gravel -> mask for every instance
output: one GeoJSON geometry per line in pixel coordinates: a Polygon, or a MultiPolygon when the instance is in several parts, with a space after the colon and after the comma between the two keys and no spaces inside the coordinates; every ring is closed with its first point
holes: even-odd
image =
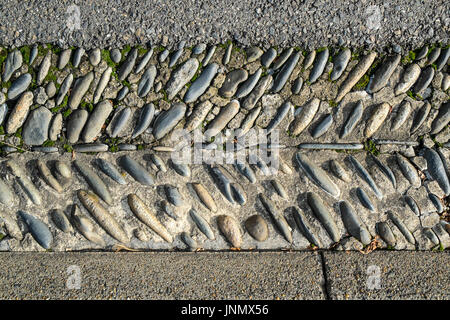
{"type": "Polygon", "coordinates": [[[398,51],[400,45],[404,49],[417,48],[425,43],[448,42],[450,23],[450,1],[396,1],[395,5],[382,1],[320,0],[293,1],[289,0],[248,1],[236,0],[212,1],[180,0],[132,1],[118,0],[108,1],[94,0],[83,6],[79,1],[64,2],[52,0],[46,1],[20,2],[11,0],[1,2],[2,20],[9,22],[0,26],[0,43],[11,47],[41,43],[53,43],[65,48],[72,46],[81,46],[87,49],[102,47],[114,48],[126,45],[143,44],[160,44],[174,48],[184,39],[187,47],[203,42],[210,43],[223,43],[231,39],[244,46],[259,45],[266,48],[270,46],[299,46],[311,49],[329,45],[352,46],[382,49],[391,47],[398,51]]]}

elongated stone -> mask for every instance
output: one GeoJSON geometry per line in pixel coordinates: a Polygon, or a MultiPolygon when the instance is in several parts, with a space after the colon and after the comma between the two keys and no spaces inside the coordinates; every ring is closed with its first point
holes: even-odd
{"type": "Polygon", "coordinates": [[[257,60],[262,56],[264,52],[258,47],[255,46],[251,47],[246,50],[247,62],[249,63],[253,62],[257,60]]]}
{"type": "Polygon", "coordinates": [[[277,181],[278,180],[273,179],[272,181],[271,179],[271,183],[274,189],[278,195],[284,199],[288,200],[288,195],[285,189],[282,184],[277,181]]]}
{"type": "Polygon", "coordinates": [[[12,174],[16,177],[17,181],[27,195],[35,205],[41,205],[42,201],[41,194],[40,196],[39,192],[28,176],[23,171],[21,167],[19,167],[17,163],[12,160],[8,160],[6,163],[7,167],[11,170],[12,174]]]}
{"type": "Polygon", "coordinates": [[[73,230],[71,225],[68,219],[62,210],[58,209],[52,210],[51,215],[51,217],[53,222],[57,227],[57,228],[66,233],[70,232],[73,230]]]}
{"type": "Polygon", "coordinates": [[[397,54],[395,55],[389,56],[385,58],[381,65],[376,71],[372,78],[371,78],[367,87],[367,92],[371,94],[377,92],[387,85],[390,78],[397,67],[401,59],[401,55],[397,54]]]}
{"type": "Polygon", "coordinates": [[[148,94],[153,86],[155,78],[156,78],[157,72],[155,65],[151,65],[144,73],[142,76],[138,86],[137,92],[139,97],[143,98],[144,97],[148,94]]]}
{"type": "Polygon", "coordinates": [[[307,192],[307,202],[316,218],[320,221],[329,235],[333,242],[338,242],[340,239],[340,234],[335,222],[332,217],[328,209],[325,205],[322,200],[317,194],[312,192],[307,192]]]}
{"type": "Polygon", "coordinates": [[[160,205],[164,213],[168,215],[171,218],[175,220],[178,220],[179,217],[178,216],[174,211],[171,206],[169,202],[165,200],[162,200],[160,203],[160,205]]]}
{"type": "Polygon", "coordinates": [[[4,212],[0,212],[0,219],[3,223],[3,227],[5,228],[8,235],[20,241],[20,240],[24,239],[21,231],[17,223],[15,218],[4,212]]]}
{"type": "Polygon", "coordinates": [[[351,112],[342,129],[340,134],[340,138],[342,139],[346,137],[351,133],[358,123],[362,117],[363,113],[363,108],[362,101],[358,101],[351,112]]]}
{"type": "Polygon", "coordinates": [[[440,47],[436,47],[428,54],[427,59],[427,61],[426,65],[430,65],[434,63],[440,55],[441,51],[441,49],[440,47]]]}
{"type": "Polygon", "coordinates": [[[289,112],[290,110],[294,110],[292,104],[288,101],[287,101],[277,110],[277,114],[274,117],[270,122],[266,128],[266,133],[269,134],[282,122],[289,112]]]}
{"type": "Polygon", "coordinates": [[[205,55],[204,59],[202,60],[202,64],[203,66],[207,66],[215,52],[216,48],[217,47],[213,45],[208,48],[208,50],[205,55]]]}
{"type": "Polygon", "coordinates": [[[236,92],[235,96],[237,99],[242,98],[248,95],[254,88],[258,82],[260,78],[262,73],[262,69],[260,68],[255,72],[244,82],[240,85],[236,92]]]}
{"type": "Polygon", "coordinates": [[[66,126],[67,130],[67,137],[68,141],[72,144],[76,143],[79,139],[81,132],[84,127],[86,122],[89,115],[88,111],[83,109],[78,109],[80,110],[75,110],[69,117],[69,119],[66,126]]]}
{"type": "Polygon", "coordinates": [[[237,69],[228,73],[224,81],[224,82],[218,92],[222,97],[229,98],[233,96],[236,92],[238,85],[248,79],[248,72],[244,69],[237,69]]]}
{"type": "Polygon", "coordinates": [[[273,61],[276,57],[277,53],[275,49],[273,48],[269,48],[261,57],[261,62],[264,67],[269,68],[273,61]]]}
{"type": "Polygon", "coordinates": [[[19,50],[15,50],[11,52],[10,52],[7,57],[5,61],[4,66],[2,78],[2,81],[5,83],[9,81],[12,74],[22,66],[23,59],[22,56],[21,52],[19,50]]]}
{"type": "Polygon", "coordinates": [[[164,162],[160,157],[153,153],[151,154],[150,155],[150,160],[152,163],[156,168],[156,170],[163,171],[161,172],[166,172],[167,170],[166,166],[164,162]]]}
{"type": "Polygon", "coordinates": [[[272,92],[277,93],[282,90],[292,73],[299,60],[301,53],[297,52],[289,58],[275,78],[271,89],[272,92]]]}
{"type": "Polygon", "coordinates": [[[238,224],[235,219],[230,216],[226,215],[221,215],[217,217],[217,222],[219,229],[225,237],[231,244],[234,248],[240,248],[242,244],[242,235],[238,224]]]}
{"type": "Polygon", "coordinates": [[[294,82],[294,83],[291,89],[292,93],[293,94],[295,95],[299,94],[301,89],[302,89],[303,83],[303,78],[302,78],[299,76],[294,82]]]}
{"type": "Polygon", "coordinates": [[[179,191],[175,186],[167,185],[164,188],[166,196],[169,202],[173,205],[177,207],[183,206],[184,205],[184,201],[179,191]]]}
{"type": "Polygon", "coordinates": [[[61,113],[57,113],[53,118],[51,122],[49,130],[48,135],[49,140],[54,141],[56,141],[60,135],[62,130],[63,122],[63,117],[61,113]]]}
{"type": "Polygon", "coordinates": [[[90,213],[94,218],[99,225],[111,236],[117,240],[122,243],[129,243],[129,238],[121,225],[117,221],[100,203],[98,197],[94,194],[84,190],[79,190],[77,194],[80,201],[83,205],[90,213]]]}
{"type": "Polygon", "coordinates": [[[219,189],[228,201],[232,204],[234,204],[234,199],[231,188],[231,181],[228,175],[225,174],[223,170],[219,167],[210,167],[210,172],[213,178],[219,189]]]}
{"type": "Polygon", "coordinates": [[[306,70],[311,66],[312,66],[315,60],[317,53],[315,50],[311,50],[306,56],[304,62],[304,67],[302,67],[306,70]]]}
{"type": "Polygon", "coordinates": [[[213,105],[209,100],[207,100],[203,102],[194,107],[194,109],[190,116],[188,118],[185,124],[185,129],[189,132],[190,132],[199,127],[205,119],[210,111],[212,109],[213,105]]]}
{"type": "Polygon", "coordinates": [[[74,68],[78,68],[79,65],[81,61],[82,56],[85,54],[85,49],[80,47],[76,49],[75,48],[74,54],[72,58],[72,63],[74,68]]]}
{"type": "Polygon", "coordinates": [[[422,232],[433,244],[434,245],[439,245],[440,243],[439,239],[434,232],[433,229],[426,227],[428,228],[423,228],[422,232]]]}
{"type": "Polygon", "coordinates": [[[106,120],[109,116],[113,109],[112,102],[108,100],[104,100],[97,105],[89,117],[84,127],[82,134],[82,138],[85,143],[93,142],[100,132],[106,120]]]}
{"type": "Polygon", "coordinates": [[[389,104],[385,102],[375,107],[370,117],[367,121],[367,123],[365,129],[364,134],[366,138],[370,138],[382,125],[389,114],[390,110],[390,106],[389,104]]]}
{"type": "Polygon", "coordinates": [[[29,91],[27,91],[21,95],[11,112],[8,119],[6,123],[6,131],[8,134],[12,134],[16,132],[24,123],[29,112],[29,110],[33,102],[33,94],[29,91]]]}
{"type": "Polygon", "coordinates": [[[213,231],[211,227],[207,221],[193,208],[191,208],[189,212],[190,215],[192,219],[197,226],[200,230],[207,238],[211,240],[215,240],[215,236],[213,231]]]}
{"type": "Polygon", "coordinates": [[[13,205],[14,197],[14,196],[10,187],[1,179],[0,180],[0,203],[1,203],[9,207],[13,205]]]}
{"type": "Polygon", "coordinates": [[[435,207],[438,213],[440,214],[444,211],[444,207],[440,199],[435,194],[431,193],[428,194],[429,198],[435,207]]]}
{"type": "Polygon", "coordinates": [[[206,48],[206,44],[202,43],[201,43],[199,44],[198,44],[193,48],[192,53],[195,55],[199,55],[204,52],[204,51],[206,48]]]}
{"type": "Polygon", "coordinates": [[[348,173],[347,172],[337,160],[334,159],[329,162],[330,169],[338,178],[347,183],[351,181],[351,179],[348,173]]]}
{"type": "Polygon", "coordinates": [[[378,167],[383,173],[391,182],[395,190],[397,185],[396,183],[396,179],[394,174],[390,168],[386,165],[382,163],[379,159],[372,155],[371,154],[371,158],[375,163],[378,167]]]}
{"type": "Polygon", "coordinates": [[[265,241],[268,237],[269,232],[267,222],[259,215],[254,215],[250,217],[245,221],[245,227],[250,235],[255,239],[260,242],[265,241]]]}
{"type": "Polygon", "coordinates": [[[397,114],[393,120],[391,127],[391,131],[395,131],[399,129],[405,122],[411,112],[411,105],[409,101],[404,100],[400,105],[397,110],[397,114]]]}
{"type": "Polygon", "coordinates": [[[122,64],[118,71],[118,75],[119,81],[122,81],[126,79],[131,72],[134,67],[137,57],[138,52],[137,48],[133,48],[128,54],[125,60],[122,64]]]}
{"type": "Polygon", "coordinates": [[[155,215],[147,206],[137,195],[133,194],[129,194],[127,200],[128,198],[128,204],[133,213],[146,225],[149,227],[164,240],[169,243],[173,243],[173,238],[171,234],[167,230],[158,220],[155,215]]]}
{"type": "Polygon", "coordinates": [[[285,49],[275,61],[272,68],[274,70],[276,70],[282,67],[287,61],[290,57],[294,50],[294,48],[290,47],[292,48],[285,49]]]}
{"type": "Polygon", "coordinates": [[[443,161],[437,152],[431,149],[425,148],[424,156],[427,162],[427,170],[431,177],[438,182],[438,184],[446,196],[450,195],[450,184],[449,179],[447,175],[443,161]]]}
{"type": "Polygon", "coordinates": [[[86,239],[103,247],[106,245],[102,237],[98,234],[96,229],[94,225],[89,218],[82,214],[78,206],[75,203],[72,208],[70,220],[72,224],[86,239]]]}
{"type": "Polygon", "coordinates": [[[437,134],[445,128],[450,122],[450,102],[447,102],[442,104],[439,110],[439,112],[435,119],[433,121],[431,125],[431,134],[437,134]]]}
{"type": "Polygon", "coordinates": [[[442,70],[447,63],[450,57],[450,49],[448,46],[447,48],[442,50],[439,56],[435,62],[436,70],[438,72],[442,70]]]}
{"type": "Polygon", "coordinates": [[[339,79],[342,74],[345,70],[351,57],[351,53],[350,49],[346,48],[346,49],[341,50],[335,58],[334,56],[333,63],[333,69],[330,75],[330,79],[331,81],[335,81],[339,79]]]}
{"type": "Polygon", "coordinates": [[[39,159],[36,161],[37,167],[44,181],[51,187],[56,191],[59,193],[63,193],[63,188],[53,175],[43,160],[39,159]]]}
{"type": "Polygon", "coordinates": [[[227,65],[229,63],[231,56],[233,45],[234,44],[230,43],[227,48],[222,60],[222,63],[223,65],[227,65]]]}
{"type": "Polygon", "coordinates": [[[318,138],[327,132],[327,131],[331,126],[333,122],[333,118],[331,114],[327,114],[322,120],[321,122],[317,124],[317,126],[313,129],[311,134],[314,139],[318,138]]]}
{"type": "Polygon", "coordinates": [[[162,138],[172,130],[179,122],[184,117],[186,110],[186,105],[182,103],[174,103],[169,110],[160,113],[154,122],[153,129],[153,135],[157,141],[162,138]]]}
{"type": "Polygon", "coordinates": [[[111,131],[111,137],[115,138],[116,137],[120,134],[125,127],[127,123],[130,118],[132,112],[130,107],[126,107],[120,111],[120,113],[115,120],[114,123],[113,127],[111,131]]]}
{"type": "Polygon", "coordinates": [[[250,129],[254,126],[255,122],[260,114],[262,109],[262,107],[258,107],[251,110],[241,124],[240,128],[239,128],[241,131],[237,133],[237,136],[240,137],[244,136],[250,129]]]}
{"type": "Polygon", "coordinates": [[[402,233],[406,240],[412,244],[416,244],[414,243],[416,242],[412,234],[406,226],[400,219],[396,214],[391,211],[388,211],[388,216],[389,218],[400,231],[402,233]]]}
{"type": "Polygon", "coordinates": [[[369,186],[377,197],[377,198],[381,200],[383,198],[383,194],[382,193],[369,173],[362,165],[357,159],[350,155],[349,154],[348,159],[355,169],[356,171],[359,175],[369,186]]]}
{"type": "Polygon", "coordinates": [[[29,65],[31,66],[35,60],[38,54],[38,45],[36,44],[31,48],[29,60],[29,65]]]}
{"type": "Polygon", "coordinates": [[[196,58],[192,58],[188,60],[175,71],[172,74],[166,86],[166,91],[169,100],[172,100],[176,95],[194,76],[199,66],[199,62],[196,58]]]}
{"type": "Polygon", "coordinates": [[[127,155],[125,155],[119,159],[119,165],[138,182],[144,185],[146,185],[150,186],[154,185],[154,179],[152,175],[140,164],[127,155]]]}
{"type": "Polygon", "coordinates": [[[115,181],[121,185],[126,185],[126,182],[122,175],[116,167],[116,166],[106,160],[99,158],[97,160],[96,158],[96,163],[99,169],[108,176],[115,181]]]}
{"type": "Polygon", "coordinates": [[[424,45],[416,55],[415,57],[415,61],[418,61],[426,57],[428,53],[429,49],[427,45],[424,45]]]}
{"type": "Polygon", "coordinates": [[[46,224],[39,219],[19,209],[19,215],[24,221],[28,227],[30,232],[33,237],[38,243],[39,245],[45,249],[50,249],[52,245],[53,241],[53,237],[50,230],[46,224]]]}
{"type": "Polygon", "coordinates": [[[400,82],[396,85],[395,90],[395,95],[398,95],[407,92],[413,85],[417,80],[418,79],[421,72],[420,68],[417,64],[413,63],[414,64],[410,64],[402,74],[400,82]]]}
{"type": "Polygon", "coordinates": [[[336,102],[339,103],[344,97],[354,86],[368,70],[372,64],[375,59],[377,54],[375,52],[371,52],[362,58],[354,68],[350,72],[347,77],[341,85],[338,91],[337,97],[336,98],[336,102]]]}
{"type": "Polygon", "coordinates": [[[141,111],[138,121],[131,137],[133,139],[135,138],[144,132],[150,125],[154,117],[155,112],[155,108],[152,102],[151,104],[145,104],[141,111]]]}
{"type": "Polygon", "coordinates": [[[246,204],[247,200],[247,197],[245,192],[241,185],[237,183],[231,183],[230,186],[232,194],[233,199],[240,205],[242,206],[246,204]]]}
{"type": "Polygon", "coordinates": [[[189,88],[184,96],[183,101],[186,103],[190,103],[194,102],[202,95],[203,95],[210,85],[213,79],[217,73],[219,65],[215,63],[211,63],[204,69],[200,75],[192,84],[189,88]]]}
{"type": "Polygon", "coordinates": [[[61,85],[60,90],[59,88],[58,94],[56,100],[56,105],[58,106],[62,103],[72,84],[73,80],[73,74],[71,73],[69,74],[68,74],[61,85]]]}
{"type": "Polygon", "coordinates": [[[254,184],[257,181],[256,176],[252,168],[245,163],[237,159],[234,164],[235,168],[245,177],[247,178],[250,183],[254,184]]]}
{"type": "Polygon", "coordinates": [[[40,65],[39,71],[38,71],[36,80],[37,84],[37,85],[41,85],[43,82],[48,73],[49,69],[51,65],[51,52],[50,49],[44,57],[40,65]]]}
{"type": "Polygon", "coordinates": [[[420,210],[416,202],[413,198],[408,195],[406,195],[405,194],[404,199],[406,203],[416,216],[420,216],[421,214],[420,210]]]}
{"type": "Polygon", "coordinates": [[[249,163],[254,165],[260,170],[263,175],[267,176],[271,174],[271,172],[265,161],[266,160],[261,159],[257,154],[251,153],[249,156],[249,163]]]}
{"type": "Polygon", "coordinates": [[[42,106],[32,111],[31,111],[23,127],[23,140],[25,144],[30,145],[40,145],[44,143],[48,138],[49,127],[52,116],[52,114],[46,107],[42,106]]]}
{"type": "Polygon", "coordinates": [[[180,175],[184,177],[189,177],[191,176],[191,172],[190,168],[188,164],[180,163],[170,160],[171,167],[180,175]]]}
{"type": "Polygon", "coordinates": [[[83,97],[88,90],[94,78],[94,72],[92,71],[90,72],[84,76],[76,80],[68,101],[68,105],[72,110],[77,109],[83,97]]]}
{"type": "Polygon", "coordinates": [[[218,212],[217,211],[217,207],[215,201],[205,187],[200,183],[192,183],[192,186],[198,197],[201,201],[208,209],[214,213],[218,212]]]}
{"type": "Polygon", "coordinates": [[[357,214],[354,209],[348,202],[344,201],[340,201],[339,206],[342,219],[345,227],[349,233],[351,235],[361,242],[363,245],[367,245],[371,242],[371,238],[370,234],[364,226],[361,220],[357,214]]]}
{"type": "Polygon", "coordinates": [[[170,53],[169,49],[166,48],[164,51],[162,51],[159,57],[159,62],[162,63],[166,60],[170,53]]]}
{"type": "Polygon", "coordinates": [[[378,222],[376,225],[376,229],[378,234],[379,234],[383,241],[385,241],[388,246],[394,247],[396,244],[396,239],[391,229],[387,223],[385,222],[378,222]]]}
{"type": "Polygon", "coordinates": [[[39,146],[35,146],[31,148],[31,151],[35,152],[50,153],[54,153],[59,151],[58,147],[47,147],[39,146]]]}
{"type": "Polygon", "coordinates": [[[312,229],[309,223],[303,214],[298,207],[294,206],[293,209],[293,217],[302,235],[312,244],[320,248],[322,245],[320,241],[317,236],[313,233],[312,229]]]}
{"type": "Polygon", "coordinates": [[[268,212],[274,221],[279,231],[290,244],[293,240],[292,235],[292,231],[287,222],[285,218],[278,210],[275,206],[275,205],[272,201],[262,194],[260,192],[259,196],[262,203],[267,212],[268,212]]]}
{"type": "Polygon", "coordinates": [[[311,84],[317,81],[318,78],[322,75],[329,57],[329,52],[328,48],[325,48],[325,49],[319,52],[316,57],[313,68],[312,69],[309,76],[309,81],[311,84]]]}
{"type": "Polygon", "coordinates": [[[423,91],[430,85],[433,79],[435,74],[435,69],[431,66],[429,66],[424,69],[421,72],[419,77],[415,83],[412,89],[412,92],[416,94],[422,95],[423,91]]]}
{"type": "Polygon", "coordinates": [[[72,172],[70,168],[65,162],[58,160],[55,163],[55,165],[56,173],[60,174],[63,177],[67,179],[70,179],[72,176],[72,172]]]}
{"type": "Polygon", "coordinates": [[[121,90],[117,93],[116,100],[119,101],[123,100],[129,92],[129,88],[127,86],[123,86],[121,90]]]}
{"type": "Polygon", "coordinates": [[[297,152],[295,156],[297,162],[300,168],[305,172],[309,179],[322,189],[333,197],[338,198],[340,194],[340,190],[336,184],[332,181],[324,170],[318,166],[308,159],[308,157],[300,152],[297,152]]]}
{"type": "Polygon", "coordinates": [[[366,208],[372,212],[374,212],[376,211],[375,207],[369,197],[366,193],[362,188],[358,187],[357,189],[356,187],[356,194],[362,205],[366,208]]]}
{"type": "Polygon", "coordinates": [[[411,134],[417,131],[422,125],[425,121],[429,114],[431,110],[431,106],[429,102],[425,102],[421,108],[416,112],[410,131],[411,134]]]}
{"type": "Polygon", "coordinates": [[[28,73],[24,73],[26,74],[23,74],[15,80],[12,83],[8,91],[8,99],[13,100],[16,98],[25,91],[27,90],[31,82],[32,78],[32,76],[28,73]]]}
{"type": "Polygon", "coordinates": [[[318,98],[314,98],[305,104],[300,112],[291,123],[289,127],[290,133],[295,136],[299,135],[311,122],[319,109],[320,101],[318,98]]]}
{"type": "Polygon", "coordinates": [[[95,90],[93,98],[93,103],[96,104],[99,102],[102,95],[108,83],[109,83],[112,72],[112,69],[109,65],[108,68],[103,72],[95,90]]]}
{"type": "Polygon", "coordinates": [[[402,172],[405,177],[410,183],[414,188],[419,188],[421,185],[421,180],[418,173],[416,168],[414,166],[407,158],[403,156],[399,153],[397,153],[396,156],[397,162],[402,172]]]}
{"type": "Polygon", "coordinates": [[[205,133],[205,139],[209,139],[215,136],[221,132],[226,126],[236,115],[239,112],[240,106],[239,102],[237,100],[233,100],[225,106],[220,112],[209,124],[205,133]]]}
{"type": "Polygon", "coordinates": [[[0,103],[0,125],[3,125],[3,123],[5,119],[9,109],[8,110],[8,105],[6,103],[2,103],[1,105],[0,103]]]}
{"type": "Polygon", "coordinates": [[[136,75],[137,74],[141,72],[146,66],[150,60],[153,54],[154,49],[152,48],[148,51],[147,51],[140,61],[135,70],[136,75]]]}
{"type": "Polygon", "coordinates": [[[99,195],[102,200],[109,205],[112,205],[112,198],[108,188],[101,178],[86,164],[76,159],[73,163],[78,170],[89,185],[96,194],[99,195]]]}
{"type": "Polygon", "coordinates": [[[57,67],[60,71],[61,70],[67,65],[70,60],[72,49],[69,48],[62,51],[61,52],[58,59],[57,67]]]}
{"type": "Polygon", "coordinates": [[[180,235],[180,237],[185,244],[189,247],[191,251],[196,251],[199,247],[196,241],[186,232],[182,232],[180,235]]]}
{"type": "Polygon", "coordinates": [[[268,88],[273,79],[271,75],[269,75],[261,78],[258,82],[254,89],[252,90],[250,94],[245,97],[242,103],[242,105],[245,109],[250,110],[253,108],[268,88]]]}

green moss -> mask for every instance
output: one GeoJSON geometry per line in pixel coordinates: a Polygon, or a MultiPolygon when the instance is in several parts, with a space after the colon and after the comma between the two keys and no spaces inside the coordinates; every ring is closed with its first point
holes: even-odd
{"type": "Polygon", "coordinates": [[[322,47],[318,49],[317,49],[316,53],[319,53],[325,50],[327,47],[322,47]]]}
{"type": "Polygon", "coordinates": [[[44,147],[53,147],[55,144],[55,142],[50,140],[46,140],[42,145],[44,147]]]}
{"type": "Polygon", "coordinates": [[[144,145],[140,144],[138,145],[137,146],[137,150],[143,150],[144,149],[144,145]]]}
{"type": "Polygon", "coordinates": [[[331,99],[333,100],[329,100],[328,102],[331,107],[337,107],[338,105],[338,104],[335,100],[331,99]]]}
{"type": "Polygon", "coordinates": [[[379,151],[376,147],[376,144],[371,140],[367,140],[364,144],[364,150],[371,153],[372,155],[377,156],[381,153],[379,151]]]}
{"type": "Polygon", "coordinates": [[[411,98],[415,100],[417,100],[415,95],[413,94],[411,90],[408,90],[407,93],[407,95],[411,98]]]}
{"type": "Polygon", "coordinates": [[[56,66],[51,66],[49,69],[48,73],[44,80],[44,81],[57,83],[57,77],[55,73],[59,71],[56,66]]]}
{"type": "Polygon", "coordinates": [[[72,112],[72,109],[69,108],[63,112],[62,115],[65,120],[72,112]]]}
{"type": "Polygon", "coordinates": [[[69,144],[65,143],[63,146],[63,147],[65,151],[71,153],[73,150],[72,146],[69,144]]]}
{"type": "Polygon", "coordinates": [[[86,109],[87,111],[92,112],[94,107],[93,108],[93,104],[91,102],[83,101],[80,104],[80,105],[82,109],[86,109]]]}
{"type": "Polygon", "coordinates": [[[147,53],[148,51],[148,49],[143,47],[144,46],[138,46],[138,55],[141,56],[147,53]]]}
{"type": "Polygon", "coordinates": [[[354,87],[357,90],[364,90],[366,87],[368,83],[370,78],[368,74],[366,73],[358,82],[354,87]]]}
{"type": "Polygon", "coordinates": [[[305,58],[307,56],[308,52],[306,50],[302,50],[302,54],[305,58]]]}
{"type": "Polygon", "coordinates": [[[409,51],[408,55],[403,57],[401,61],[402,64],[405,65],[410,63],[415,60],[416,54],[413,50],[409,51]]]}
{"type": "Polygon", "coordinates": [[[0,126],[0,135],[4,135],[5,134],[4,127],[2,126],[0,126]]]}
{"type": "Polygon", "coordinates": [[[5,48],[1,49],[0,50],[0,69],[2,69],[1,66],[5,59],[7,58],[8,52],[5,48]]]}
{"type": "Polygon", "coordinates": [[[131,46],[130,45],[126,45],[126,47],[125,45],[121,51],[122,57],[121,61],[123,61],[126,57],[126,56],[131,49],[131,46]]]}
{"type": "Polygon", "coordinates": [[[16,132],[15,134],[14,132],[14,136],[20,138],[21,140],[22,136],[22,127],[20,127],[16,132]]]}
{"type": "Polygon", "coordinates": [[[131,90],[131,85],[128,81],[124,80],[121,81],[122,85],[123,85],[127,87],[131,90]]]}
{"type": "Polygon", "coordinates": [[[2,233],[1,233],[0,234],[0,242],[6,235],[2,233]]]}
{"type": "Polygon", "coordinates": [[[109,50],[104,50],[106,49],[102,50],[101,49],[101,54],[102,60],[104,60],[107,64],[109,66],[113,68],[115,68],[117,64],[113,62],[111,58],[110,59],[110,54],[109,50]]]}
{"type": "Polygon", "coordinates": [[[19,49],[23,57],[23,62],[24,60],[27,64],[29,62],[30,58],[30,54],[31,50],[29,46],[24,46],[19,49]]]}

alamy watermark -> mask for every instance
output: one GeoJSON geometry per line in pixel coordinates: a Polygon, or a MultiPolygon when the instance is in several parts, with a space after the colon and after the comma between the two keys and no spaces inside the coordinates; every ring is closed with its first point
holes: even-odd
{"type": "Polygon", "coordinates": [[[373,31],[377,30],[381,28],[381,22],[382,18],[381,11],[378,5],[369,5],[365,11],[366,22],[366,26],[369,31],[373,31]]]}
{"type": "Polygon", "coordinates": [[[366,273],[368,276],[367,280],[366,285],[369,290],[381,289],[381,270],[379,266],[375,265],[371,265],[367,267],[366,273]]]}
{"type": "Polygon", "coordinates": [[[66,25],[69,30],[73,32],[75,30],[80,30],[81,28],[81,18],[80,7],[74,4],[67,7],[66,13],[68,16],[66,21],[66,25]]]}
{"type": "Polygon", "coordinates": [[[77,290],[81,288],[81,270],[79,266],[75,265],[70,265],[67,269],[66,271],[68,275],[68,277],[66,283],[66,288],[70,290],[77,290]]]}

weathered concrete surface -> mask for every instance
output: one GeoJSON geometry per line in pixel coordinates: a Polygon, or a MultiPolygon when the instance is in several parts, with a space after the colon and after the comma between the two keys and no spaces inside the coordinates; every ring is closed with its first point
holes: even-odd
{"type": "Polygon", "coordinates": [[[0,253],[0,267],[2,271],[0,275],[0,299],[223,299],[324,299],[322,271],[319,254],[309,252],[294,253],[284,252],[196,253],[177,252],[139,253],[120,253],[81,252],[77,253],[0,253]],[[77,284],[71,281],[74,275],[73,271],[68,272],[69,266],[79,266],[81,280],[80,289],[67,289],[67,283],[77,284]]]}
{"type": "Polygon", "coordinates": [[[450,277],[449,273],[450,263],[450,252],[395,252],[379,251],[364,255],[354,252],[343,253],[323,252],[327,284],[327,291],[330,299],[441,299],[448,300],[450,296],[450,277]],[[375,278],[378,272],[380,281],[378,290],[375,278]]]}

